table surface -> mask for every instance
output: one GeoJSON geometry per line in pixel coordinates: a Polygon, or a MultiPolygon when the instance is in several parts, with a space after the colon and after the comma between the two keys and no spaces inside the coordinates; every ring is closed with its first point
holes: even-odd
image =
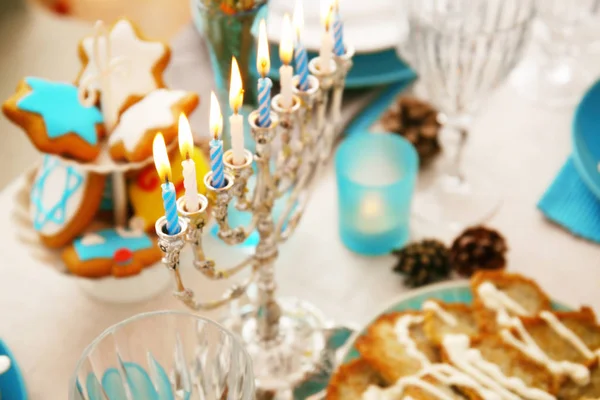
{"type": "MultiPolygon", "coordinates": [[[[570,125],[573,110],[550,110],[537,107],[518,97],[511,86],[505,85],[494,94],[475,121],[465,157],[467,170],[485,173],[503,195],[504,205],[489,224],[505,234],[509,244],[509,268],[535,278],[554,298],[573,305],[588,304],[600,312],[600,246],[581,240],[545,220],[536,208],[536,203],[570,153],[570,125]]],[[[142,304],[128,305],[112,305],[99,303],[87,297],[71,277],[57,272],[33,258],[10,228],[15,194],[23,178],[10,184],[0,195],[0,226],[6,227],[0,245],[3,261],[0,265],[0,336],[12,349],[22,368],[31,399],[66,399],[68,383],[76,363],[85,346],[105,328],[136,313],[161,309],[183,309],[168,293],[142,304]]],[[[310,205],[294,237],[283,246],[277,267],[280,294],[306,298],[336,321],[363,323],[384,303],[394,296],[407,291],[400,277],[391,272],[392,257],[366,258],[352,253],[343,247],[338,236],[335,176],[331,165],[318,184],[310,205]]],[[[169,70],[170,81],[174,87],[184,87],[206,94],[211,81],[201,43],[190,27],[182,33],[174,45],[174,59],[169,70]]],[[[239,249],[223,255],[225,248],[216,245],[208,250],[215,259],[241,257],[239,249]]],[[[220,289],[199,279],[193,282],[197,292],[209,295],[220,289]]],[[[208,113],[205,101],[202,110],[192,118],[192,125],[198,126],[208,113]]]]}

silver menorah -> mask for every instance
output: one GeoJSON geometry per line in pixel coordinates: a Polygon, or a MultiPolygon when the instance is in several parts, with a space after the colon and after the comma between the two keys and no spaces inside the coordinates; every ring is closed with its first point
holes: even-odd
{"type": "Polygon", "coordinates": [[[252,357],[258,389],[264,391],[287,390],[321,367],[321,353],[326,345],[326,321],[319,311],[302,300],[286,301],[276,298],[275,262],[278,256],[279,245],[292,236],[306,208],[315,181],[330,158],[336,133],[339,129],[341,102],[346,76],[352,64],[352,50],[344,56],[335,58],[327,73],[322,73],[318,57],[310,62],[309,90],[298,90],[298,76],[294,77],[294,93],[292,106],[288,109],[282,108],[279,94],[272,99],[271,124],[267,127],[257,126],[258,111],[252,112],[248,118],[256,148],[255,154],[246,151],[244,164],[234,165],[232,150],[225,152],[224,157],[226,184],[221,189],[212,186],[212,172],[206,175],[204,181],[208,192],[207,197],[199,195],[199,211],[188,212],[183,197],[177,201],[180,217],[181,232],[173,236],[167,233],[165,217],[160,218],[156,223],[159,245],[164,254],[163,263],[172,273],[175,283],[175,296],[192,310],[210,310],[223,306],[244,295],[253,283],[258,291],[256,304],[233,318],[238,324],[229,327],[238,332],[252,357]],[[180,253],[186,244],[191,244],[194,256],[194,267],[211,280],[228,279],[243,271],[251,271],[246,280],[230,287],[216,300],[205,302],[197,300],[194,293],[185,286],[180,271],[180,253]],[[218,238],[228,245],[242,244],[254,231],[258,232],[259,240],[254,253],[238,264],[225,269],[217,267],[216,261],[207,258],[202,242],[203,231],[207,225],[209,209],[218,227],[218,238]],[[252,213],[252,220],[247,227],[233,227],[229,225],[228,207],[233,201],[238,211],[252,213]],[[287,197],[284,210],[276,219],[273,212],[275,201],[287,197]],[[250,194],[247,182],[254,172],[252,162],[256,163],[256,185],[250,194]],[[277,136],[281,140],[276,150],[273,141],[277,136]]]}

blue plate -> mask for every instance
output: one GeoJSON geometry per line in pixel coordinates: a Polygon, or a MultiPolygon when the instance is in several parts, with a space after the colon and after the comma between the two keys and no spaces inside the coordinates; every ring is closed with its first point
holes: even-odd
{"type": "MultiPolygon", "coordinates": [[[[388,49],[383,51],[374,53],[357,53],[353,58],[353,66],[346,79],[346,88],[361,88],[395,83],[414,79],[416,75],[412,69],[405,63],[399,59],[394,49],[388,49]]],[[[271,59],[271,71],[270,76],[276,80],[279,78],[279,68],[281,64],[278,54],[278,47],[272,44],[270,49],[271,59]]],[[[309,51],[308,54],[309,60],[318,54],[309,51]]]]}
{"type": "Polygon", "coordinates": [[[586,93],[576,109],[572,130],[573,152],[574,163],[582,179],[588,188],[600,199],[600,173],[598,170],[598,164],[600,160],[600,81],[594,84],[586,93]]]}
{"type": "Polygon", "coordinates": [[[5,343],[0,338],[0,355],[4,355],[9,357],[11,361],[11,367],[4,374],[0,375],[0,398],[10,400],[27,400],[27,394],[24,381],[19,367],[15,358],[5,343]]]}
{"type": "MultiPolygon", "coordinates": [[[[357,338],[365,333],[369,326],[381,315],[392,312],[396,312],[410,310],[420,310],[424,302],[429,299],[436,299],[450,303],[461,303],[470,304],[473,300],[472,294],[469,281],[452,281],[431,285],[421,289],[411,291],[407,294],[404,294],[394,300],[380,312],[365,326],[363,330],[354,335],[350,340],[343,359],[344,364],[360,356],[354,345],[357,338]]],[[[554,302],[553,308],[559,310],[568,310],[571,308],[562,304],[554,302]]]]}

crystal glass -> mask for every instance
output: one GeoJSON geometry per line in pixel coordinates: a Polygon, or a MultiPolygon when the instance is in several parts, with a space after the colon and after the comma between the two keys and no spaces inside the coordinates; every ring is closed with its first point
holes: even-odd
{"type": "Polygon", "coordinates": [[[520,93],[540,104],[553,107],[567,106],[575,104],[596,77],[595,73],[585,70],[580,58],[591,50],[596,50],[600,41],[600,0],[536,0],[538,25],[534,35],[534,50],[515,71],[511,80],[520,93]]]}
{"type": "Polygon", "coordinates": [[[254,399],[254,379],[250,357],[234,335],[214,322],[186,312],[170,311],[161,311],[137,315],[107,329],[86,348],[76,367],[69,389],[69,400],[143,400],[210,399],[247,400],[254,399]]]}
{"type": "Polygon", "coordinates": [[[446,159],[436,181],[426,191],[417,193],[413,212],[419,223],[439,233],[443,229],[454,231],[483,221],[493,215],[501,202],[487,176],[479,181],[464,174],[461,168],[461,157],[472,117],[478,106],[503,81],[520,58],[534,12],[534,0],[406,0],[402,3],[409,20],[409,36],[398,48],[400,54],[418,72],[420,85],[429,99],[441,110],[440,119],[444,126],[442,137],[446,159]]]}
{"type": "Polygon", "coordinates": [[[342,242],[351,250],[364,255],[381,255],[390,253],[393,249],[403,246],[409,239],[409,215],[418,169],[418,156],[412,144],[398,135],[361,133],[350,137],[343,141],[337,150],[335,157],[335,166],[337,179],[339,212],[339,229],[342,242]]]}

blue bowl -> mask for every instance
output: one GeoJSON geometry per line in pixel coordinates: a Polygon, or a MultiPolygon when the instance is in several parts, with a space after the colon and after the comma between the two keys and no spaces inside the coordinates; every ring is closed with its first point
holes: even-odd
{"type": "Polygon", "coordinates": [[[27,394],[24,381],[19,367],[13,355],[6,344],[0,339],[0,355],[8,356],[11,361],[11,367],[4,374],[0,375],[0,398],[14,400],[27,400],[27,394]]]}
{"type": "Polygon", "coordinates": [[[594,84],[587,92],[577,107],[573,121],[572,132],[573,157],[575,165],[582,179],[588,188],[600,199],[600,173],[598,169],[598,164],[600,161],[600,81],[594,84]]]}

